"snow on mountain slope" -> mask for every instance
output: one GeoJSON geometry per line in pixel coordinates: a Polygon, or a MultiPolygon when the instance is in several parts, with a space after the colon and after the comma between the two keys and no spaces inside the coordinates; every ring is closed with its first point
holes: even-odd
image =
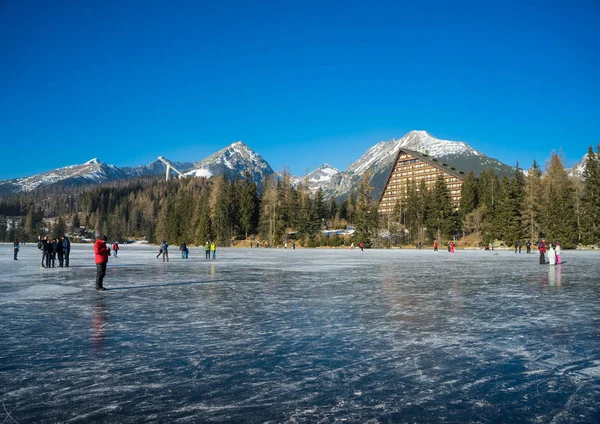
{"type": "Polygon", "coordinates": [[[358,160],[354,162],[344,171],[335,177],[323,187],[326,198],[333,197],[340,199],[346,198],[357,185],[364,172],[368,170],[372,173],[371,184],[374,188],[372,195],[377,199],[382,191],[398,151],[401,148],[425,153],[442,161],[452,165],[466,173],[472,170],[477,174],[486,169],[491,168],[500,173],[512,173],[512,168],[474,149],[464,142],[437,139],[425,131],[411,131],[400,139],[380,142],[368,149],[358,160]]]}
{"type": "MultiPolygon", "coordinates": [[[[164,175],[166,171],[166,165],[158,159],[148,165],[144,165],[132,167],[121,167],[120,169],[124,172],[130,177],[150,176],[155,175],[164,175]]],[[[185,173],[195,165],[191,162],[172,162],[173,165],[181,172],[185,173]]]]}
{"type": "Polygon", "coordinates": [[[309,191],[315,192],[321,187],[328,184],[336,175],[340,173],[339,170],[326,163],[304,176],[300,177],[292,177],[292,184],[295,186],[302,184],[308,187],[309,191]]]}
{"type": "Polygon", "coordinates": [[[571,168],[566,169],[567,173],[569,176],[574,178],[581,179],[583,178],[583,174],[585,170],[588,158],[588,154],[585,154],[580,161],[571,168]]]}
{"type": "Polygon", "coordinates": [[[260,187],[263,177],[274,173],[270,166],[262,157],[241,141],[240,140],[196,163],[191,170],[184,175],[208,177],[216,175],[227,175],[228,178],[233,179],[237,176],[242,177],[248,172],[252,181],[256,182],[260,187]]]}
{"type": "Polygon", "coordinates": [[[59,183],[70,186],[99,183],[109,181],[117,180],[125,177],[125,175],[121,170],[114,166],[101,162],[96,158],[79,165],[72,165],[46,172],[42,174],[0,182],[0,191],[21,192],[29,192],[39,188],[45,187],[59,183]]]}

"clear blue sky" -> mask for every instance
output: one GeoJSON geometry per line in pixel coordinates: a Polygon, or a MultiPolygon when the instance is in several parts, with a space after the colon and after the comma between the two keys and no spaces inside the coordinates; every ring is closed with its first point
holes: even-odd
{"type": "Polygon", "coordinates": [[[278,170],[286,166],[296,175],[326,162],[343,170],[378,141],[397,138],[414,129],[426,130],[436,137],[467,142],[475,148],[510,165],[529,167],[534,158],[543,164],[553,150],[561,149],[569,166],[582,157],[590,146],[600,142],[600,2],[596,0],[556,1],[335,1],[90,1],[0,0],[0,142],[2,147],[0,180],[24,176],[96,158],[118,166],[148,164],[161,154],[172,160],[199,160],[239,139],[246,143],[278,170]]]}

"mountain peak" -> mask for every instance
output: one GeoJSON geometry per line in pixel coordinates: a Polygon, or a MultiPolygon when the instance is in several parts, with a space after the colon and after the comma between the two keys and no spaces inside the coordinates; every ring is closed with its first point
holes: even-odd
{"type": "Polygon", "coordinates": [[[94,158],[84,163],[84,165],[98,164],[101,162],[96,158],[94,158]]]}

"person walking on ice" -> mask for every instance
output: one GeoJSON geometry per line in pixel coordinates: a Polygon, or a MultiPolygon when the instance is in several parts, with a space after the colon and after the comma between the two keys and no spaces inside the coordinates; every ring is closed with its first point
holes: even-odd
{"type": "Polygon", "coordinates": [[[113,252],[113,256],[116,257],[117,257],[119,248],[118,242],[116,241],[115,241],[112,246],[113,252]]]}
{"type": "Polygon", "coordinates": [[[216,243],[213,241],[210,246],[210,247],[212,254],[212,259],[215,259],[216,261],[216,243]]]}
{"type": "Polygon", "coordinates": [[[63,245],[63,247],[64,267],[69,267],[70,244],[70,242],[67,236],[64,235],[61,237],[61,241],[63,245]]]}
{"type": "Polygon", "coordinates": [[[205,246],[205,259],[210,259],[210,247],[211,249],[210,242],[208,241],[206,241],[205,246]]]}
{"type": "Polygon", "coordinates": [[[164,239],[161,246],[161,247],[163,259],[163,262],[165,262],[165,258],[166,258],[166,262],[169,262],[168,249],[168,245],[166,241],[164,239]]]}
{"type": "Polygon", "coordinates": [[[103,287],[103,281],[106,271],[107,262],[110,255],[110,249],[106,246],[107,236],[102,237],[97,239],[94,245],[95,262],[97,268],[95,289],[99,291],[103,291],[107,290],[103,287]]]}
{"type": "Polygon", "coordinates": [[[14,246],[14,260],[18,260],[17,258],[19,250],[19,239],[15,239],[14,246]]]}
{"type": "Polygon", "coordinates": [[[189,251],[185,242],[184,242],[180,245],[179,250],[181,251],[182,259],[187,259],[188,257],[189,251]]]}

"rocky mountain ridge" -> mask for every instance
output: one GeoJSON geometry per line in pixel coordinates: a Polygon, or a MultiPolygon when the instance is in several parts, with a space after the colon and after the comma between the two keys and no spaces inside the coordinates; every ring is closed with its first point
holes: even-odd
{"type": "MultiPolygon", "coordinates": [[[[313,194],[321,187],[326,198],[344,199],[356,188],[365,171],[369,171],[371,175],[372,194],[375,199],[380,196],[399,149],[403,148],[427,154],[466,173],[472,170],[477,175],[485,169],[491,168],[500,175],[513,172],[513,168],[474,149],[465,142],[437,139],[425,131],[412,131],[400,138],[380,142],[372,146],[358,159],[342,171],[325,164],[304,176],[291,178],[293,184],[305,184],[313,194]]],[[[100,183],[129,178],[157,175],[164,175],[166,168],[162,161],[157,160],[146,166],[127,167],[118,167],[101,162],[96,158],[80,165],[72,165],[29,177],[4,181],[0,181],[0,194],[27,192],[57,184],[64,186],[75,186],[100,183]]],[[[231,180],[237,176],[242,177],[247,173],[260,187],[265,176],[275,174],[268,162],[243,142],[238,141],[197,162],[173,162],[173,165],[187,176],[209,178],[216,175],[227,175],[231,180]]]]}

